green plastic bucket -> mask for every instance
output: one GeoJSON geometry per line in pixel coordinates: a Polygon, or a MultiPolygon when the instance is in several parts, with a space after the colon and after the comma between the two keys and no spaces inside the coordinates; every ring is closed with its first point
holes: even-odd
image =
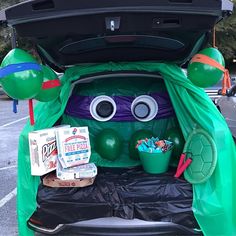
{"type": "Polygon", "coordinates": [[[145,172],[152,174],[158,174],[166,172],[168,169],[171,155],[173,148],[172,148],[164,153],[153,153],[143,152],[139,152],[140,159],[144,170],[145,170],[145,172]]]}

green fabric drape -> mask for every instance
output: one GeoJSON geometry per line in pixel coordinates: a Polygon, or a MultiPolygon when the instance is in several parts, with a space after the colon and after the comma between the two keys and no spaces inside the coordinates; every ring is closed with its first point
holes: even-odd
{"type": "Polygon", "coordinates": [[[32,235],[34,233],[26,227],[26,222],[36,208],[36,195],[39,182],[39,178],[31,176],[30,171],[30,163],[28,141],[28,133],[33,130],[37,130],[52,127],[58,119],[62,116],[70,94],[72,81],[78,80],[81,76],[100,72],[123,71],[136,71],[159,72],[163,78],[170,96],[181,128],[186,140],[194,128],[201,128],[207,131],[215,141],[218,153],[218,161],[215,171],[208,181],[202,184],[193,185],[193,208],[194,214],[201,228],[206,236],[225,235],[236,235],[236,217],[234,217],[236,207],[233,200],[236,199],[234,166],[236,168],[236,152],[235,145],[230,132],[224,119],[215,106],[202,89],[195,87],[187,78],[183,71],[177,65],[151,62],[137,62],[135,63],[111,63],[91,65],[76,66],[67,70],[62,78],[62,89],[59,98],[51,102],[45,103],[38,103],[35,108],[35,117],[36,123],[34,127],[27,124],[20,136],[18,160],[17,207],[19,230],[19,234],[22,236],[32,235]]]}

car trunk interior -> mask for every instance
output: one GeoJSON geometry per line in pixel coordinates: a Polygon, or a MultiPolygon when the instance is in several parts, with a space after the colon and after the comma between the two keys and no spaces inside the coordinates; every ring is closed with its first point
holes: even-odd
{"type": "MultiPolygon", "coordinates": [[[[84,126],[88,126],[89,130],[91,147],[92,151],[90,162],[95,162],[102,166],[98,168],[98,174],[93,185],[83,188],[51,188],[40,184],[37,196],[37,201],[39,206],[29,220],[29,225],[34,224],[38,222],[46,228],[53,228],[60,224],[69,224],[77,222],[77,221],[108,217],[117,217],[125,219],[132,219],[136,218],[147,221],[166,222],[171,222],[181,227],[172,232],[181,232],[181,235],[194,233],[193,229],[199,227],[193,215],[192,208],[192,185],[182,178],[177,179],[174,176],[178,159],[175,152],[172,156],[171,165],[166,173],[150,175],[144,172],[138,156],[130,158],[131,152],[129,145],[133,135],[138,131],[142,130],[149,131],[156,137],[164,139],[166,130],[175,127],[179,127],[178,122],[162,77],[158,74],[145,72],[129,71],[120,71],[87,75],[74,82],[71,87],[70,97],[63,115],[56,124],[68,124],[79,127],[84,126]],[[117,159],[112,161],[102,157],[96,150],[96,144],[97,136],[103,129],[112,129],[119,134],[122,140],[122,149],[117,159]],[[131,112],[131,103],[126,103],[131,99],[142,95],[152,96],[158,104],[158,112],[154,118],[147,122],[138,121],[131,118],[130,114],[126,114],[127,111],[131,112]],[[91,111],[90,106],[86,101],[90,96],[90,101],[95,98],[104,95],[111,97],[118,103],[116,113],[126,110],[125,114],[118,114],[107,121],[96,120],[89,114],[91,111]],[[159,118],[158,114],[163,114],[159,118]]],[[[154,109],[151,105],[149,109],[154,109]]]]}

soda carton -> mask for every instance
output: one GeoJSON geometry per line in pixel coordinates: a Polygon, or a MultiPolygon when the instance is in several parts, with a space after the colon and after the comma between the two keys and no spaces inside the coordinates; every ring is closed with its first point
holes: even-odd
{"type": "Polygon", "coordinates": [[[92,178],[96,177],[97,173],[97,168],[95,164],[93,163],[84,164],[77,166],[67,168],[63,168],[60,163],[61,162],[58,162],[56,174],[57,174],[57,178],[61,179],[62,180],[68,180],[85,179],[92,178]]]}
{"type": "Polygon", "coordinates": [[[63,168],[66,168],[75,166],[88,163],[90,158],[91,153],[91,149],[89,137],[88,127],[70,127],[72,128],[61,129],[57,130],[56,135],[57,139],[58,159],[61,164],[63,168]]]}
{"type": "Polygon", "coordinates": [[[62,126],[57,126],[52,128],[46,129],[30,132],[28,136],[29,140],[30,159],[31,165],[31,175],[40,176],[41,176],[50,172],[56,169],[57,158],[58,154],[56,142],[56,130],[58,130],[71,127],[68,125],[60,125],[62,126]]]}

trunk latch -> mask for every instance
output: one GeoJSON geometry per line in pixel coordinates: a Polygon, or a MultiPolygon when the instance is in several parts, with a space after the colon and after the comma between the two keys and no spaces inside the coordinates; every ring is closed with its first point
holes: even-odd
{"type": "Polygon", "coordinates": [[[120,27],[120,17],[106,17],[105,20],[106,25],[106,29],[112,31],[118,30],[120,27]]]}

